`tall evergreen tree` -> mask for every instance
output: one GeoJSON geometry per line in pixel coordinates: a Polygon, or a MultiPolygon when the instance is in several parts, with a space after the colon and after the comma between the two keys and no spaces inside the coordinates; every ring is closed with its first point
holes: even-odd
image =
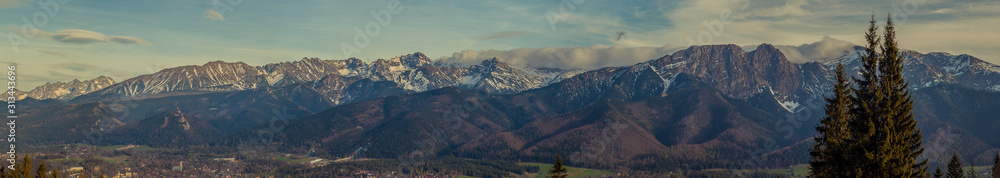
{"type": "Polygon", "coordinates": [[[29,155],[25,154],[24,157],[24,158],[20,166],[21,167],[19,171],[20,171],[20,175],[24,176],[25,177],[31,177],[33,168],[33,163],[29,155]]]}
{"type": "Polygon", "coordinates": [[[970,167],[969,165],[966,177],[969,178],[975,178],[976,176],[975,177],[975,172],[974,168],[970,162],[970,167]]]}
{"type": "Polygon", "coordinates": [[[912,113],[913,106],[906,80],[901,76],[904,62],[897,44],[894,25],[890,13],[881,37],[872,15],[865,37],[867,42],[864,53],[860,54],[862,62],[860,77],[852,77],[853,86],[846,81],[842,66],[838,66],[838,74],[833,97],[827,99],[826,116],[816,128],[820,135],[815,138],[816,143],[811,151],[810,174],[814,177],[920,177],[927,176],[927,160],[918,160],[923,151],[922,145],[922,133],[916,127],[916,122],[912,113]]]}
{"type": "Polygon", "coordinates": [[[36,173],[36,177],[41,178],[47,178],[48,176],[47,171],[48,171],[46,166],[44,162],[40,160],[40,163],[37,169],[36,173]]]}
{"type": "Polygon", "coordinates": [[[878,60],[880,55],[877,51],[880,47],[881,38],[877,34],[878,27],[875,23],[874,15],[872,15],[865,36],[867,42],[864,53],[860,54],[862,62],[862,66],[860,70],[860,78],[857,77],[853,78],[855,88],[852,88],[854,95],[850,110],[851,116],[851,120],[848,122],[850,135],[846,155],[852,161],[845,167],[854,167],[852,174],[859,175],[866,175],[870,177],[875,177],[875,175],[883,175],[879,172],[881,167],[880,162],[874,160],[880,157],[877,148],[881,145],[881,141],[883,136],[880,122],[884,120],[878,113],[880,112],[877,103],[881,102],[883,96],[879,86],[879,81],[878,68],[880,60],[878,60]]]}
{"type": "Polygon", "coordinates": [[[938,166],[934,174],[933,175],[934,178],[942,178],[943,174],[944,175],[941,171],[940,166],[938,166]]]}
{"type": "Polygon", "coordinates": [[[964,176],[964,172],[962,169],[962,164],[958,155],[957,156],[957,152],[953,152],[953,156],[950,161],[948,165],[947,174],[948,178],[963,178],[964,176]]]}
{"type": "MultiPolygon", "coordinates": [[[[816,138],[817,142],[811,155],[815,158],[811,165],[816,166],[814,176],[822,176],[824,172],[837,172],[837,176],[886,177],[921,177],[926,175],[926,160],[917,160],[924,150],[921,145],[922,134],[916,127],[916,122],[912,114],[912,100],[909,95],[908,84],[902,76],[903,61],[895,37],[895,30],[890,14],[881,38],[877,34],[878,28],[872,15],[868,30],[865,35],[867,43],[864,54],[861,54],[862,64],[859,78],[853,78],[856,88],[852,87],[854,97],[849,97],[845,100],[828,100],[827,116],[816,129],[822,135],[816,138]],[[847,134],[837,136],[839,130],[831,130],[835,124],[840,127],[839,119],[828,119],[833,117],[846,118],[847,134]],[[840,152],[845,161],[837,164],[830,163],[840,159],[835,156],[826,156],[831,150],[840,152]],[[846,113],[835,107],[840,104],[849,105],[846,113]],[[833,147],[832,143],[838,143],[837,139],[847,140],[841,144],[833,147]],[[840,169],[833,171],[838,165],[854,171],[840,169]],[[843,149],[834,149],[842,145],[843,149]]],[[[850,86],[839,80],[836,87],[850,86]]],[[[842,89],[835,89],[835,96],[842,93],[842,89]]]]}
{"type": "Polygon", "coordinates": [[[885,120],[881,124],[885,132],[879,134],[886,134],[881,146],[878,150],[883,157],[879,159],[886,170],[886,177],[920,177],[926,174],[926,160],[918,160],[919,155],[923,154],[922,141],[922,134],[917,127],[917,123],[912,113],[913,105],[909,92],[908,84],[903,77],[902,72],[904,60],[900,53],[895,36],[894,24],[889,14],[884,31],[881,59],[879,63],[880,81],[879,90],[883,91],[885,98],[880,102],[878,107],[885,120]]]}
{"type": "Polygon", "coordinates": [[[548,176],[551,178],[566,178],[567,176],[568,170],[565,166],[564,168],[562,161],[563,162],[560,155],[557,155],[557,160],[556,162],[549,171],[550,175],[548,176]]]}
{"type": "Polygon", "coordinates": [[[853,168],[845,157],[847,145],[846,144],[849,139],[849,133],[847,129],[847,123],[850,119],[849,108],[851,100],[851,86],[845,74],[843,65],[839,63],[835,71],[834,95],[830,98],[826,98],[827,104],[825,109],[826,115],[820,122],[816,129],[819,135],[814,138],[816,142],[810,152],[811,159],[810,164],[811,169],[809,173],[811,177],[851,177],[852,170],[853,168]]]}
{"type": "Polygon", "coordinates": [[[7,168],[5,163],[1,164],[0,163],[1,168],[0,166],[0,176],[7,177],[12,177],[10,173],[9,168],[7,168]]]}

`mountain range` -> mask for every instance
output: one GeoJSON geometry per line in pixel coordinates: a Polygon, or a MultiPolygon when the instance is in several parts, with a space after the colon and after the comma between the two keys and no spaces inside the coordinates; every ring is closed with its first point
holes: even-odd
{"type": "MultiPolygon", "coordinates": [[[[210,62],[203,65],[174,67],[115,83],[108,78],[44,85],[28,93],[21,103],[26,105],[21,118],[31,118],[24,131],[31,143],[71,143],[86,139],[80,134],[97,129],[104,135],[99,144],[145,144],[165,147],[204,144],[231,148],[261,132],[273,132],[282,152],[295,152],[316,149],[316,154],[330,158],[343,157],[364,146],[370,158],[391,158],[418,153],[473,158],[544,162],[559,154],[567,156],[570,165],[606,168],[621,166],[637,169],[693,169],[729,167],[757,159],[757,166],[775,167],[807,162],[815,125],[823,114],[823,98],[832,89],[832,67],[842,63],[849,72],[860,68],[859,46],[838,58],[802,63],[789,62],[781,51],[769,44],[761,44],[751,51],[732,45],[694,46],[635,65],[588,70],[522,67],[509,64],[498,58],[485,59],[479,65],[457,66],[434,62],[420,52],[367,63],[359,59],[325,60],[306,58],[296,61],[253,66],[240,62],[210,62]],[[287,121],[287,127],[276,131],[261,125],[276,119],[287,121]],[[68,130],[60,133],[44,132],[51,129],[68,130]]],[[[915,115],[925,133],[925,145],[942,147],[928,150],[928,156],[957,149],[967,158],[984,160],[1000,146],[995,128],[1000,127],[996,105],[1000,99],[1000,67],[971,56],[935,52],[926,54],[908,50],[902,52],[905,61],[904,74],[914,99],[915,115]]]]}
{"type": "Polygon", "coordinates": [[[115,82],[112,78],[104,76],[100,76],[90,80],[80,81],[76,79],[68,82],[58,82],[54,83],[48,82],[27,92],[19,91],[15,89],[16,94],[15,98],[19,100],[28,97],[43,100],[48,99],[69,100],[81,95],[96,91],[115,84],[115,82]]]}
{"type": "Polygon", "coordinates": [[[266,87],[279,87],[294,84],[305,84],[321,93],[329,100],[338,104],[351,102],[361,97],[353,95],[366,92],[363,86],[381,82],[392,82],[395,89],[406,93],[419,92],[449,86],[456,86],[465,89],[478,89],[500,94],[513,93],[549,84],[572,74],[574,70],[558,69],[539,69],[498,64],[499,59],[484,60],[481,64],[468,67],[458,67],[438,65],[431,65],[431,60],[421,53],[415,53],[391,58],[387,60],[381,59],[368,63],[355,58],[340,60],[322,60],[315,58],[304,58],[299,61],[276,63],[259,66],[251,66],[241,62],[229,63],[220,61],[210,62],[200,66],[184,66],[166,69],[152,74],[138,76],[76,98],[79,101],[95,101],[107,98],[120,97],[134,97],[181,91],[215,92],[220,91],[236,91],[266,87]]]}

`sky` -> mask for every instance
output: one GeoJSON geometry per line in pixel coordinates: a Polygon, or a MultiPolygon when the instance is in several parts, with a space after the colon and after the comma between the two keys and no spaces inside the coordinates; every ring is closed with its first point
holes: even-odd
{"type": "Polygon", "coordinates": [[[582,68],[628,65],[662,56],[692,45],[735,44],[751,48],[762,43],[779,45],[789,53],[789,58],[796,61],[807,61],[829,56],[822,52],[864,42],[863,33],[873,13],[881,25],[889,12],[893,13],[900,47],[924,52],[947,52],[955,54],[969,54],[990,62],[1000,64],[1000,30],[1000,0],[891,0],[874,3],[864,0],[714,0],[624,1],[566,0],[538,1],[383,0],[343,1],[324,0],[280,1],[245,0],[0,0],[0,38],[0,63],[17,66],[18,90],[27,91],[47,82],[91,79],[103,75],[119,81],[171,67],[186,65],[198,65],[217,60],[230,62],[241,61],[254,65],[298,60],[304,57],[339,59],[354,57],[367,61],[418,52],[443,61],[470,64],[491,57],[509,58],[512,62],[536,66],[582,68]]]}

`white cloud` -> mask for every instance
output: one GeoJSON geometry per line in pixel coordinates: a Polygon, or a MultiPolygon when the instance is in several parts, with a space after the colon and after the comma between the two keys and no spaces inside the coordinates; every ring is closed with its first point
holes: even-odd
{"type": "MultiPolygon", "coordinates": [[[[658,58],[686,48],[686,46],[680,46],[670,45],[658,47],[633,47],[621,45],[608,46],[604,45],[593,45],[595,46],[558,48],[554,47],[536,48],[522,48],[507,50],[464,50],[438,60],[444,63],[450,63],[462,65],[471,65],[478,64],[485,59],[496,57],[515,65],[523,66],[569,68],[590,69],[605,67],[630,65],[658,58]]],[[[830,59],[838,57],[856,45],[848,42],[825,36],[820,41],[796,46],[786,45],[775,45],[790,61],[798,63],[830,59]]],[[[744,49],[750,51],[757,45],[749,45],[744,49]]]]}
{"type": "Polygon", "coordinates": [[[142,38],[126,36],[110,36],[108,37],[109,41],[124,44],[135,44],[150,45],[151,43],[142,39],[142,38]]]}
{"type": "Polygon", "coordinates": [[[982,13],[995,14],[996,12],[1000,12],[1000,2],[973,2],[965,4],[960,6],[940,8],[929,12],[931,14],[965,14],[982,13]]]}
{"type": "Polygon", "coordinates": [[[225,20],[224,16],[215,10],[214,9],[210,9],[203,12],[203,16],[206,18],[213,20],[221,21],[225,20]]]}
{"type": "Polygon", "coordinates": [[[110,36],[97,32],[79,29],[66,29],[51,33],[43,31],[39,31],[38,35],[41,37],[45,37],[59,42],[80,44],[99,43],[113,43],[128,44],[151,45],[151,43],[141,38],[126,36],[110,36]]]}
{"type": "MultiPolygon", "coordinates": [[[[816,49],[842,47],[849,43],[860,44],[864,42],[863,34],[869,16],[874,12],[879,24],[883,26],[886,12],[900,13],[893,8],[909,8],[907,1],[897,1],[881,3],[854,0],[838,1],[812,1],[792,0],[775,2],[771,1],[753,1],[743,10],[741,1],[719,0],[694,0],[682,2],[672,7],[664,7],[662,17],[668,19],[674,24],[670,27],[640,34],[629,32],[630,36],[637,36],[631,44],[689,44],[688,39],[696,41],[695,45],[720,44],[756,45],[762,43],[784,45],[782,51],[787,51],[789,59],[800,62],[816,60],[829,57],[827,53],[805,52],[808,47],[797,44],[813,43],[818,38],[826,36],[832,37],[808,46],[816,49]],[[721,21],[720,13],[729,10],[733,16],[733,21],[720,27],[714,26],[706,27],[706,23],[721,21]],[[713,34],[710,28],[717,28],[718,34],[713,34]],[[699,43],[700,38],[706,43],[699,43]]],[[[1000,47],[1000,31],[994,30],[1000,28],[1000,19],[996,18],[1000,13],[1000,2],[993,1],[961,2],[948,3],[939,1],[929,1],[917,5],[916,11],[905,12],[911,14],[895,14],[896,27],[901,47],[922,52],[947,52],[959,54],[969,54],[994,63],[1000,63],[998,56],[1000,47]]]]}
{"type": "Polygon", "coordinates": [[[774,7],[768,8],[764,8],[753,11],[750,13],[759,17],[771,17],[794,16],[800,16],[807,15],[809,12],[801,7],[808,3],[804,0],[788,0],[784,6],[774,7]]]}
{"type": "Polygon", "coordinates": [[[856,45],[849,42],[839,40],[825,35],[821,40],[813,43],[796,46],[784,45],[775,45],[786,57],[789,61],[798,63],[815,61],[819,61],[836,58],[842,56],[846,51],[850,51],[856,45]]]}

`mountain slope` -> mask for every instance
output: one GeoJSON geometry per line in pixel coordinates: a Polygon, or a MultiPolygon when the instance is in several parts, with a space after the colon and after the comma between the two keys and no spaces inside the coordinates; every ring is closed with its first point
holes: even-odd
{"type": "MultiPolygon", "coordinates": [[[[466,91],[455,88],[446,88],[408,95],[394,96],[342,105],[311,116],[291,121],[286,129],[274,135],[286,151],[318,147],[318,154],[333,157],[345,156],[360,147],[370,145],[364,156],[378,158],[391,158],[416,152],[433,155],[450,154],[471,158],[514,159],[533,161],[547,160],[556,153],[568,154],[578,152],[577,158],[591,157],[586,144],[604,144],[589,139],[601,136],[609,125],[622,125],[620,130],[623,140],[614,140],[610,149],[621,159],[596,160],[592,166],[606,166],[627,163],[632,166],[666,165],[686,161],[704,161],[725,156],[750,157],[731,153],[743,153],[742,148],[754,148],[766,138],[775,137],[765,126],[773,125],[773,115],[756,109],[743,101],[727,97],[695,77],[685,74],[678,74],[676,86],[660,77],[647,64],[586,72],[552,85],[511,95],[478,95],[476,91],[466,91]],[[683,150],[694,149],[713,154],[711,156],[685,156],[683,150]],[[588,88],[574,93],[595,97],[580,98],[572,93],[558,91],[588,88]],[[691,100],[698,104],[690,105],[691,100]]],[[[231,146],[263,130],[259,128],[221,140],[218,145],[231,146]]],[[[719,165],[727,162],[705,162],[697,166],[719,165]]]]}
{"type": "Polygon", "coordinates": [[[332,107],[334,104],[324,99],[321,94],[306,86],[298,84],[281,87],[268,87],[249,90],[228,92],[218,92],[148,98],[138,98],[80,103],[69,103],[43,100],[26,99],[18,102],[26,104],[19,107],[19,121],[25,123],[19,127],[25,130],[31,142],[50,143],[73,143],[82,141],[84,133],[95,135],[95,129],[108,139],[94,140],[93,144],[122,144],[141,143],[166,146],[183,146],[209,143],[225,136],[277,120],[290,119],[314,114],[319,111],[332,107]],[[192,124],[192,129],[210,128],[211,134],[204,133],[185,142],[174,141],[165,137],[160,140],[142,140],[143,137],[161,135],[166,133],[158,133],[151,130],[135,127],[127,128],[123,125],[142,123],[151,117],[176,110],[186,119],[209,125],[195,128],[192,124]],[[65,131],[51,133],[51,129],[65,131]],[[171,143],[158,143],[164,140],[171,143]]]}
{"type": "Polygon", "coordinates": [[[47,83],[29,91],[27,96],[33,98],[41,100],[48,99],[68,100],[80,95],[95,91],[111,85],[115,83],[115,81],[109,77],[101,76],[90,80],[80,81],[75,79],[69,82],[65,82],[47,83]]]}
{"type": "Polygon", "coordinates": [[[178,109],[172,109],[137,122],[124,125],[109,133],[107,137],[109,144],[129,144],[148,145],[158,147],[166,147],[196,143],[204,143],[222,135],[222,132],[216,129],[211,125],[203,120],[185,114],[178,109]]]}

